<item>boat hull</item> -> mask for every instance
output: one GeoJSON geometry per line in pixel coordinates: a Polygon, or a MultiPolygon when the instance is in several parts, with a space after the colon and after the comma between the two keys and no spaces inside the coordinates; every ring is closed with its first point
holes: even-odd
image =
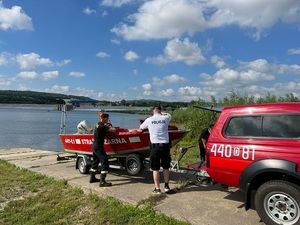
{"type": "MultiPolygon", "coordinates": [[[[114,134],[108,134],[105,139],[104,147],[106,152],[109,156],[120,157],[125,157],[131,154],[135,153],[140,155],[144,157],[149,157],[150,153],[149,142],[150,144],[150,139],[149,132],[145,131],[141,133],[136,130],[125,132],[121,132],[114,134]]],[[[93,134],[59,134],[64,150],[68,152],[79,154],[92,155],[93,134]]],[[[169,130],[169,137],[173,146],[177,144],[189,131],[183,130],[177,129],[179,130],[169,130]]]]}

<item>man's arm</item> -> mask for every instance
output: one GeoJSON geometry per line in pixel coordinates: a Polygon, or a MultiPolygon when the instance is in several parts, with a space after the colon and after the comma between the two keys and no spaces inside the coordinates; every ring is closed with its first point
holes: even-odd
{"type": "Polygon", "coordinates": [[[160,113],[164,116],[166,116],[168,122],[170,122],[172,117],[171,118],[171,114],[166,112],[162,112],[160,113]]]}
{"type": "Polygon", "coordinates": [[[204,148],[206,148],[206,144],[207,140],[202,138],[201,139],[202,143],[204,148]]]}
{"type": "Polygon", "coordinates": [[[140,124],[139,130],[143,130],[148,128],[148,123],[149,119],[148,118],[145,120],[144,121],[142,124],[140,124]]]}
{"type": "Polygon", "coordinates": [[[109,127],[108,132],[111,133],[116,133],[116,128],[114,127],[109,127]]]}

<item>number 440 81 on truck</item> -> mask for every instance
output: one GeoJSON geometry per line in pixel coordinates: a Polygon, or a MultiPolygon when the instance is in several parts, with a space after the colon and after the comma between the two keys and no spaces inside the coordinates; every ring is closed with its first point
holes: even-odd
{"type": "Polygon", "coordinates": [[[300,103],[272,103],[270,104],[256,104],[252,105],[224,107],[220,112],[207,142],[206,157],[206,170],[210,177],[216,182],[229,186],[236,187],[245,192],[245,209],[255,208],[258,214],[265,224],[270,225],[282,224],[283,225],[300,225],[300,103]]]}

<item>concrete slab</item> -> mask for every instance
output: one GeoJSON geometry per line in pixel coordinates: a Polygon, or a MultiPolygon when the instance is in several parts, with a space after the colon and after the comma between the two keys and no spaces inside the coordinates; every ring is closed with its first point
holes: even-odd
{"type": "MultiPolygon", "coordinates": [[[[89,184],[89,175],[80,174],[75,168],[75,160],[63,161],[56,161],[56,153],[62,156],[69,155],[69,153],[38,150],[23,148],[16,149],[0,149],[0,158],[18,166],[57,179],[65,179],[70,185],[80,187],[86,192],[91,193],[95,193],[102,197],[109,196],[116,198],[125,203],[136,205],[143,200],[151,196],[154,188],[151,171],[144,171],[138,176],[130,176],[123,170],[112,169],[108,175],[107,180],[113,183],[113,186],[108,188],[99,188],[98,183],[89,184]]],[[[232,188],[227,191],[221,191],[221,185],[217,184],[212,186],[202,186],[194,185],[184,188],[173,194],[168,195],[155,206],[155,210],[164,214],[183,221],[187,221],[192,224],[229,225],[264,225],[254,210],[245,211],[243,206],[244,194],[239,190],[232,188]]],[[[171,188],[179,187],[181,183],[195,178],[194,176],[171,172],[170,177],[170,184],[171,188]]]]}

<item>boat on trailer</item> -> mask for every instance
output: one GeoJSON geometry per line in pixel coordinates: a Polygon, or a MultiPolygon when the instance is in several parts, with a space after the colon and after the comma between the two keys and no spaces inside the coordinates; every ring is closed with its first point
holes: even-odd
{"type": "MultiPolygon", "coordinates": [[[[106,135],[104,146],[106,152],[109,157],[111,167],[125,169],[129,175],[137,175],[143,170],[146,160],[150,155],[150,138],[148,130],[141,132],[137,130],[129,130],[125,128],[116,127],[116,133],[106,135]]],[[[76,169],[79,169],[79,173],[85,174],[89,173],[89,169],[92,164],[92,146],[94,137],[92,131],[93,128],[88,121],[82,121],[77,125],[78,133],[74,134],[65,134],[66,122],[66,111],[63,106],[61,121],[61,133],[59,134],[61,142],[65,151],[73,154],[72,156],[62,157],[58,155],[57,160],[63,160],[72,158],[76,158],[76,169]]],[[[170,124],[168,129],[169,131],[170,145],[175,146],[190,130],[179,129],[174,125],[170,124]]],[[[86,103],[86,101],[80,101],[76,100],[76,104],[81,103],[86,103]]],[[[72,99],[68,102],[72,103],[72,99]]],[[[139,122],[142,123],[143,119],[139,122]]],[[[88,103],[92,103],[90,100],[88,103]]]]}

